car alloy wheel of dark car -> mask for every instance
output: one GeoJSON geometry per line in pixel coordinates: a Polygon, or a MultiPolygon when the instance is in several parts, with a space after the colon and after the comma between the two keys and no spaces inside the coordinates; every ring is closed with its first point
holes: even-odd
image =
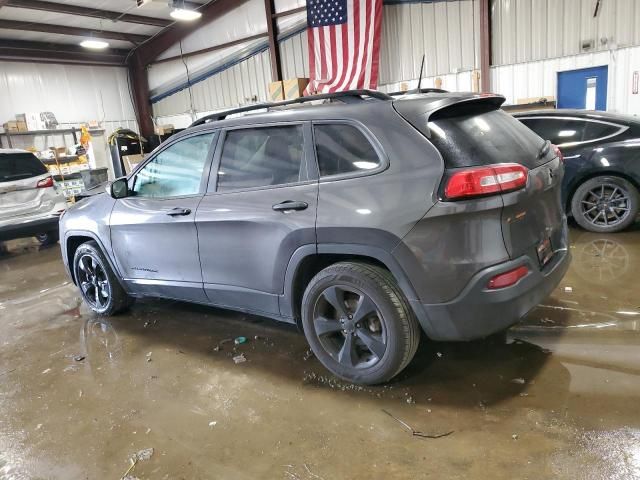
{"type": "Polygon", "coordinates": [[[574,218],[579,225],[588,230],[603,233],[620,231],[626,228],[634,222],[638,212],[638,194],[634,187],[627,180],[617,177],[597,177],[583,183],[576,191],[573,196],[571,209],[574,218]]]}

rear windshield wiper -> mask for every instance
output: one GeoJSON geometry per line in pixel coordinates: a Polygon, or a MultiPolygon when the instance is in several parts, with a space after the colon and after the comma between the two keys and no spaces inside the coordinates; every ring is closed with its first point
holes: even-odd
{"type": "Polygon", "coordinates": [[[545,156],[549,151],[551,147],[551,142],[548,140],[546,140],[543,145],[539,151],[538,156],[538,158],[541,158],[545,156]]]}

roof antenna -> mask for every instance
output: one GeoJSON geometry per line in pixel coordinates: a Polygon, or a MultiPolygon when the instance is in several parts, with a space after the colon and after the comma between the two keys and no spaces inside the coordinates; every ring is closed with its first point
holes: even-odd
{"type": "Polygon", "coordinates": [[[423,75],[424,66],[425,60],[425,54],[423,53],[420,70],[418,83],[416,89],[415,88],[415,93],[420,93],[421,89],[421,83],[423,75]]]}

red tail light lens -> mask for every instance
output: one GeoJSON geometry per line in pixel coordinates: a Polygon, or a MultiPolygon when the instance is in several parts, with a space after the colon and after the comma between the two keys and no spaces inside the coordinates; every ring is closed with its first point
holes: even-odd
{"type": "Polygon", "coordinates": [[[551,146],[557,158],[558,157],[562,163],[563,161],[564,163],[564,158],[563,154],[558,146],[554,144],[551,145],[551,146]]]}
{"type": "Polygon", "coordinates": [[[37,188],[46,188],[53,187],[54,185],[53,179],[52,177],[48,177],[46,178],[41,180],[37,182],[36,187],[37,188]]]}
{"type": "Polygon", "coordinates": [[[528,274],[529,270],[528,266],[520,266],[520,267],[498,275],[490,279],[487,285],[487,289],[498,289],[508,287],[513,285],[528,274]]]}
{"type": "Polygon", "coordinates": [[[515,190],[526,187],[528,173],[528,169],[520,164],[510,163],[505,163],[469,168],[457,171],[448,179],[445,189],[445,197],[449,200],[501,193],[515,190]]]}

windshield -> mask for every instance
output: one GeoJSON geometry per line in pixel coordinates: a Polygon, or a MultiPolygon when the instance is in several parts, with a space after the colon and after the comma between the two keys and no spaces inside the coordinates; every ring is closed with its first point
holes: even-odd
{"type": "Polygon", "coordinates": [[[11,182],[42,175],[48,173],[46,167],[32,153],[26,152],[16,153],[0,154],[0,182],[11,182]]]}

